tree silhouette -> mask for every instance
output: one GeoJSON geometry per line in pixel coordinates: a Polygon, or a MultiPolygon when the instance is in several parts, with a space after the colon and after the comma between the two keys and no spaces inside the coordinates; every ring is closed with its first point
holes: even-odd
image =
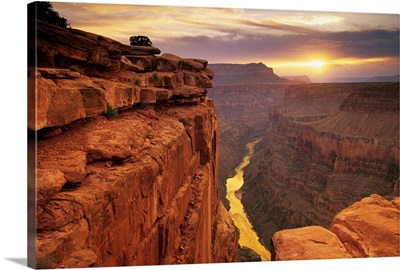
{"type": "Polygon", "coordinates": [[[130,39],[130,45],[145,46],[152,46],[152,43],[148,37],[144,36],[131,36],[130,39]]]}
{"type": "Polygon", "coordinates": [[[70,25],[67,19],[60,17],[58,12],[53,9],[53,5],[49,2],[48,2],[38,1],[40,2],[36,2],[37,12],[37,19],[48,23],[54,25],[64,28],[66,28],[70,25]]]}

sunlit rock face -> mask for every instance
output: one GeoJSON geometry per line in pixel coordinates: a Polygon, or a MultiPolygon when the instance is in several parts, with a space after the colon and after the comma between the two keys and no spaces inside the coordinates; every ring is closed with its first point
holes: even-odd
{"type": "Polygon", "coordinates": [[[399,84],[387,84],[361,83],[359,84],[313,84],[292,86],[286,91],[285,98],[271,112],[263,141],[256,148],[256,152],[250,164],[245,171],[246,182],[244,186],[243,203],[254,226],[266,245],[269,245],[273,233],[282,229],[310,225],[318,225],[328,227],[334,215],[358,200],[375,193],[388,199],[398,196],[399,166],[399,84]]]}
{"type": "Polygon", "coordinates": [[[399,208],[399,196],[390,201],[376,194],[372,194],[371,196],[364,198],[339,212],[333,219],[329,227],[329,230],[320,226],[311,226],[282,230],[275,233],[271,239],[273,254],[273,260],[294,260],[317,259],[352,258],[383,257],[391,257],[400,255],[399,247],[400,235],[399,219],[400,215],[399,208]]]}
{"type": "Polygon", "coordinates": [[[61,268],[222,262],[238,261],[238,241],[232,220],[218,198],[218,182],[219,126],[214,109],[214,102],[206,97],[207,87],[212,87],[213,72],[207,68],[207,61],[200,59],[185,59],[169,54],[158,56],[159,50],[153,47],[137,47],[125,45],[97,35],[77,30],[67,30],[38,22],[39,67],[34,74],[37,90],[37,120],[28,127],[38,132],[37,153],[37,204],[36,221],[37,227],[36,254],[37,268],[61,268]],[[118,115],[110,115],[110,107],[118,110],[118,115]]]}

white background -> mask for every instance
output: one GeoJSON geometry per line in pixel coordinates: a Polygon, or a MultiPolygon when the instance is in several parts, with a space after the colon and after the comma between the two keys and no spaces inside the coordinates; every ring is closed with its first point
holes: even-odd
{"type": "MultiPolygon", "coordinates": [[[[27,216],[26,137],[26,111],[27,43],[26,38],[27,34],[26,25],[27,1],[8,0],[3,2],[0,8],[1,31],[1,48],[0,52],[1,78],[0,84],[1,102],[0,108],[1,122],[0,154],[1,158],[0,196],[1,200],[0,223],[0,269],[25,269],[27,254],[27,216]]],[[[188,0],[184,1],[168,0],[131,0],[125,1],[117,0],[116,3],[216,7],[251,8],[294,10],[339,11],[399,14],[399,6],[396,0],[334,0],[330,1],[322,0],[277,0],[272,1],[253,0],[239,1],[235,0],[201,1],[188,0]]],[[[185,266],[135,267],[134,269],[142,270],[153,269],[239,269],[250,267],[272,269],[286,269],[290,267],[298,269],[369,269],[392,268],[400,265],[400,257],[392,258],[311,261],[254,263],[214,264],[185,266]]],[[[113,3],[113,1],[95,1],[91,0],[81,1],[76,2],[113,3]]],[[[99,268],[103,269],[119,269],[117,268],[99,268]]],[[[129,266],[122,269],[131,269],[129,266]]]]}

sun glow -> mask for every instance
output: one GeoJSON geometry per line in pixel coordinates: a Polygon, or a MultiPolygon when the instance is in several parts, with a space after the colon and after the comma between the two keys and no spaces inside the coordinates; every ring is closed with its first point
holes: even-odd
{"type": "Polygon", "coordinates": [[[314,60],[316,61],[311,61],[307,64],[310,64],[308,65],[317,69],[318,69],[324,66],[325,64],[325,62],[318,60],[314,60]]]}

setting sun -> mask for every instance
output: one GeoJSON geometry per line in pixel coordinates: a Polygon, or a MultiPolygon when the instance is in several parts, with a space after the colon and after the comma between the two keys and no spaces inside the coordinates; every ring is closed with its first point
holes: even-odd
{"type": "Polygon", "coordinates": [[[311,66],[318,69],[319,68],[323,67],[325,64],[323,61],[317,60],[315,61],[313,61],[309,62],[309,66],[311,66]]]}

